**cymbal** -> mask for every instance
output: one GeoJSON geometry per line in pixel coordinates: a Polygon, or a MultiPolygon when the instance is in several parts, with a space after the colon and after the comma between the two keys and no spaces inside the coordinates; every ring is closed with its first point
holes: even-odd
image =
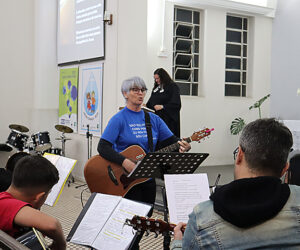
{"type": "Polygon", "coordinates": [[[55,128],[59,131],[65,133],[73,133],[73,129],[67,126],[63,125],[55,125],[55,128]]]}
{"type": "Polygon", "coordinates": [[[6,144],[1,143],[0,146],[0,151],[3,151],[8,152],[12,151],[13,148],[9,146],[6,144]]]}
{"type": "Polygon", "coordinates": [[[23,132],[27,132],[30,130],[28,128],[22,125],[14,124],[10,124],[9,127],[11,129],[18,130],[16,131],[23,132]]]}
{"type": "Polygon", "coordinates": [[[71,138],[55,138],[55,140],[71,140],[71,138]]]}

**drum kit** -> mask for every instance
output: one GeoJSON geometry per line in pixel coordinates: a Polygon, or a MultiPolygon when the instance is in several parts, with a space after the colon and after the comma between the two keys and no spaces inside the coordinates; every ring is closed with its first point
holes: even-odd
{"type": "Polygon", "coordinates": [[[29,130],[28,128],[22,125],[12,124],[8,126],[11,130],[9,135],[5,144],[0,144],[0,151],[4,151],[9,152],[15,149],[18,151],[23,151],[34,154],[42,154],[46,152],[55,154],[65,156],[65,142],[72,139],[66,138],[64,134],[67,133],[73,133],[73,129],[67,126],[63,125],[56,125],[54,128],[63,134],[60,137],[55,139],[62,142],[62,148],[53,148],[50,140],[50,136],[48,131],[40,132],[33,134],[30,136],[26,134],[29,130]]]}

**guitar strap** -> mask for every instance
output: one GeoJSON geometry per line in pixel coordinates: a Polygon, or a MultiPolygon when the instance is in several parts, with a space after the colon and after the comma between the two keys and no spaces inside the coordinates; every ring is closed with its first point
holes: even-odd
{"type": "Polygon", "coordinates": [[[152,151],[153,153],[153,141],[152,132],[152,128],[150,120],[150,116],[148,112],[144,110],[145,118],[145,124],[147,132],[148,141],[148,145],[151,153],[152,151]]]}

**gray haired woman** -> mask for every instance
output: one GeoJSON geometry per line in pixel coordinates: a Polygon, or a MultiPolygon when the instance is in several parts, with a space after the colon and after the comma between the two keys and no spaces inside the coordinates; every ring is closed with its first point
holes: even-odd
{"type": "MultiPolygon", "coordinates": [[[[141,178],[142,182],[138,184],[139,180],[131,180],[125,176],[134,169],[138,157],[141,153],[150,152],[148,141],[148,136],[145,124],[145,113],[142,109],[142,107],[147,89],[144,80],[139,77],[132,77],[123,81],[121,91],[126,101],[126,107],[120,111],[111,118],[100,139],[97,149],[101,157],[111,162],[111,172],[107,179],[103,178],[99,181],[99,185],[106,187],[105,191],[101,190],[96,191],[121,195],[133,200],[154,204],[156,193],[156,185],[154,179],[145,180],[141,178]],[[131,152],[136,150],[136,155],[131,152]],[[136,145],[133,150],[133,145],[136,145]]],[[[152,131],[153,150],[158,145],[167,146],[178,141],[180,147],[179,151],[184,152],[190,149],[190,144],[184,141],[180,141],[170,130],[162,119],[158,116],[152,113],[148,113],[149,115],[152,131]]],[[[134,244],[137,250],[139,238],[134,244]]],[[[105,173],[109,172],[105,167],[105,173]]],[[[151,216],[152,212],[147,216],[151,216]]]]}

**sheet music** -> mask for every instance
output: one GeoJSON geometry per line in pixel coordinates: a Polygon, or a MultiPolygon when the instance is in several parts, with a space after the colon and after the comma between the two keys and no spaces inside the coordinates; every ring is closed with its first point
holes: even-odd
{"type": "Polygon", "coordinates": [[[57,162],[60,157],[60,155],[57,155],[45,153],[43,156],[44,157],[47,159],[55,166],[57,162]]]}
{"type": "Polygon", "coordinates": [[[293,136],[293,144],[292,148],[295,150],[300,150],[300,120],[282,120],[282,121],[290,130],[293,136]]]}
{"type": "Polygon", "coordinates": [[[59,173],[59,179],[58,183],[54,185],[45,202],[46,205],[52,206],[56,203],[67,179],[77,161],[69,158],[57,155],[45,153],[44,156],[46,158],[54,164],[57,169],[59,173]]]}
{"type": "Polygon", "coordinates": [[[170,222],[176,224],[180,222],[188,223],[188,215],[192,212],[195,205],[203,201],[208,200],[210,195],[208,179],[207,174],[202,173],[200,174],[184,174],[174,175],[176,174],[168,175],[164,175],[166,191],[168,205],[170,218],[170,222]]]}
{"type": "Polygon", "coordinates": [[[119,196],[115,196],[98,193],[100,194],[97,194],[88,210],[81,221],[78,227],[71,240],[71,242],[79,244],[92,246],[99,233],[108,219],[114,209],[123,197],[119,196]]]}
{"type": "Polygon", "coordinates": [[[127,218],[131,219],[135,215],[145,216],[151,210],[151,206],[136,202],[126,199],[122,199],[118,205],[105,225],[95,241],[93,245],[96,249],[101,250],[113,250],[118,249],[120,250],[128,248],[134,236],[132,227],[127,226],[123,226],[127,218]]]}
{"type": "Polygon", "coordinates": [[[150,210],[152,206],[120,197],[122,196],[117,196],[97,193],[93,201],[84,216],[71,239],[72,243],[90,246],[99,250],[103,249],[106,250],[113,250],[117,249],[120,250],[128,248],[134,236],[132,227],[128,226],[124,226],[124,223],[127,218],[131,219],[135,215],[146,216],[150,210]]]}

